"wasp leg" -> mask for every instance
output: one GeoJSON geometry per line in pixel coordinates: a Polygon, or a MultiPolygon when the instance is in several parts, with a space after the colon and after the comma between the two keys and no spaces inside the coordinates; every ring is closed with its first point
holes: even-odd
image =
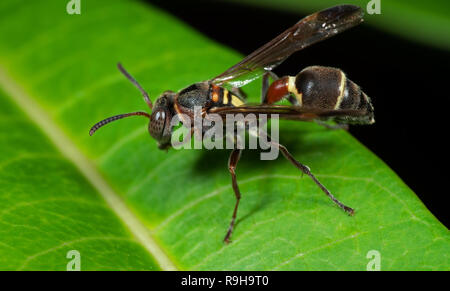
{"type": "Polygon", "coordinates": [[[242,150],[240,149],[233,149],[233,150],[230,155],[228,165],[232,180],[232,185],[236,198],[236,202],[233,213],[229,228],[223,241],[227,244],[231,242],[230,239],[235,223],[238,208],[241,196],[240,191],[238,186],[235,172],[236,166],[239,160],[242,150]]]}
{"type": "Polygon", "coordinates": [[[266,71],[263,76],[262,79],[262,83],[261,100],[262,104],[267,104],[267,93],[269,86],[269,76],[275,81],[279,79],[279,78],[276,74],[271,71],[266,71]]]}
{"type": "Polygon", "coordinates": [[[354,215],[354,209],[351,208],[345,205],[333,196],[327,188],[313,175],[308,167],[302,164],[295,159],[288,151],[286,147],[280,144],[273,141],[270,143],[276,146],[277,146],[282,153],[284,157],[296,167],[311,178],[319,187],[336,205],[342,209],[347,213],[350,215],[354,215]]]}

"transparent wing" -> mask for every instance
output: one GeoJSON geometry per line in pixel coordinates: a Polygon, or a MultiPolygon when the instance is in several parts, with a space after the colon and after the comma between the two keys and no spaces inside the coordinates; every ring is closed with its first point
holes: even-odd
{"type": "Polygon", "coordinates": [[[211,80],[215,84],[222,85],[227,83],[234,87],[241,87],[259,77],[267,70],[271,70],[281,63],[292,54],[308,46],[337,34],[362,22],[363,12],[359,7],[351,5],[341,5],[326,9],[308,16],[304,18],[272,40],[249,55],[241,61],[221,74],[211,80]]]}

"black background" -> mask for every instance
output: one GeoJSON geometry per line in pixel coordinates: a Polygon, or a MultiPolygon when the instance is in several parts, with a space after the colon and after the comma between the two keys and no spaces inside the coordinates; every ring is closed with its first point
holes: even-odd
{"type": "MultiPolygon", "coordinates": [[[[279,75],[295,75],[303,68],[310,65],[332,66],[340,68],[372,98],[375,109],[376,124],[370,126],[352,127],[349,131],[392,168],[416,193],[432,213],[448,228],[450,224],[447,212],[447,177],[446,156],[448,127],[447,122],[447,105],[449,76],[450,54],[446,51],[418,43],[384,32],[363,24],[328,40],[317,44],[293,55],[274,71],[279,75]]],[[[172,1],[155,0],[147,2],[171,13],[208,37],[247,55],[298,21],[303,15],[250,6],[212,1],[196,0],[186,1],[180,0],[172,1]]]]}

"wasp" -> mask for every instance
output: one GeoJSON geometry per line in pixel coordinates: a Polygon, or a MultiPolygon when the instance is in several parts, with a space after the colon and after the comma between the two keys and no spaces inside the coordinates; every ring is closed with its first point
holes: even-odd
{"type": "MultiPolygon", "coordinates": [[[[264,113],[277,114],[282,119],[323,122],[331,120],[342,126],[349,124],[374,124],[374,110],[370,99],[359,86],[349,79],[343,71],[337,68],[318,66],[311,66],[303,69],[295,76],[278,77],[272,70],[292,54],[313,44],[326,39],[363,22],[363,11],[359,7],[351,5],[339,5],[307,16],[266,44],[261,47],[221,74],[209,80],[193,84],[177,92],[167,90],[161,94],[153,105],[148,94],[142,87],[119,63],[118,68],[135,86],[141,93],[152,114],[142,111],[116,115],[100,121],[90,129],[90,135],[103,126],[113,121],[132,116],[143,116],[149,119],[148,129],[150,136],[157,140],[159,149],[166,149],[170,147],[173,128],[170,124],[170,119],[180,113],[193,118],[194,106],[201,106],[203,118],[214,112],[225,118],[227,114],[257,114],[264,113]],[[245,102],[245,97],[240,88],[262,76],[261,104],[249,104],[245,102]],[[287,99],[291,105],[278,105],[274,103],[287,99]]],[[[354,215],[354,209],[340,202],[312,173],[308,167],[295,159],[288,151],[286,147],[276,141],[270,140],[271,144],[279,149],[284,157],[304,174],[310,177],[327,196],[339,207],[349,215],[354,215]]],[[[236,200],[230,224],[223,240],[229,244],[234,227],[241,196],[236,177],[236,167],[243,150],[236,147],[231,150],[228,163],[232,186],[236,200]]]]}

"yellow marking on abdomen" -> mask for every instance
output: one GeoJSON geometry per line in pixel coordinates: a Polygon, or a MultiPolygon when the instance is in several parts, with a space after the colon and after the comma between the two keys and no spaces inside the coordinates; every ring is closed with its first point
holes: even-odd
{"type": "Polygon", "coordinates": [[[223,104],[228,104],[229,102],[229,95],[230,95],[228,90],[224,89],[223,94],[223,104]]]}
{"type": "Polygon", "coordinates": [[[232,94],[228,94],[227,97],[230,97],[231,95],[231,104],[234,106],[240,106],[244,104],[244,102],[238,97],[232,94]]]}
{"type": "Polygon", "coordinates": [[[290,76],[289,75],[288,84],[288,91],[294,95],[298,103],[298,106],[302,106],[303,102],[302,95],[302,93],[298,92],[297,88],[295,84],[296,77],[290,76]]]}
{"type": "Polygon", "coordinates": [[[346,76],[341,70],[341,80],[339,88],[339,92],[340,92],[336,102],[336,104],[334,108],[335,110],[340,108],[340,106],[342,102],[344,96],[344,92],[345,92],[344,88],[346,81],[346,76]]]}

